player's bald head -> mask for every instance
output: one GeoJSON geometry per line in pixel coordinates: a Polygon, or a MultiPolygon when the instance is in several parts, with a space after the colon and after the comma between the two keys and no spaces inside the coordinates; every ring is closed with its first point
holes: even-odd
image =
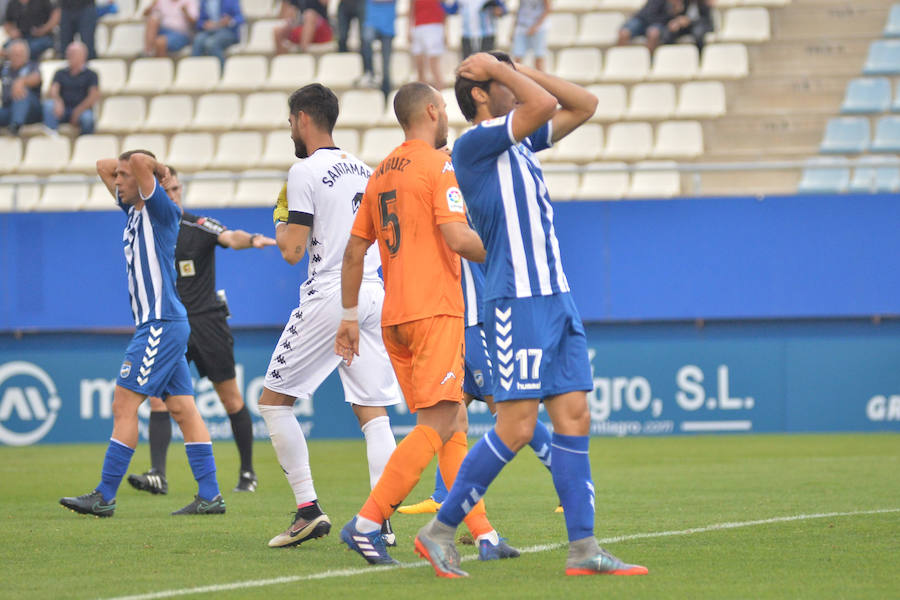
{"type": "Polygon", "coordinates": [[[426,108],[430,104],[435,104],[438,93],[432,86],[421,82],[411,82],[401,86],[394,97],[393,106],[396,117],[402,128],[407,129],[420,119],[424,117],[426,108]]]}

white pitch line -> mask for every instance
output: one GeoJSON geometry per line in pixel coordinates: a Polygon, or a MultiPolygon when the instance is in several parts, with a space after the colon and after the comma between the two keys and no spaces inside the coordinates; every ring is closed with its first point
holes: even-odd
{"type": "MultiPolygon", "coordinates": [[[[399,568],[417,568],[431,565],[425,560],[411,563],[404,563],[395,567],[368,567],[325,571],[307,575],[287,576],[275,578],[243,581],[230,583],[161,591],[143,594],[116,597],[108,600],[151,600],[196,594],[211,593],[315,580],[394,571],[399,568]]],[[[686,535],[778,523],[837,517],[843,517],[895,513],[900,512],[900,508],[889,508],[861,511],[817,513],[777,517],[750,521],[718,523],[689,529],[639,533],[598,539],[599,544],[608,544],[640,539],[655,538],[686,535]]],[[[520,549],[521,554],[539,553],[565,547],[567,543],[561,543],[538,545],[520,549]]],[[[461,558],[462,562],[476,560],[477,556],[472,555],[461,558]]]]}

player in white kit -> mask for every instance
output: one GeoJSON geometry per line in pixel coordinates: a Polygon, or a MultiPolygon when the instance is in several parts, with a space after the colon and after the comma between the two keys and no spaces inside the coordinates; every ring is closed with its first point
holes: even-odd
{"type": "MultiPolygon", "coordinates": [[[[364,193],[371,170],[356,157],[335,147],[332,133],[338,114],[338,100],[331,90],[319,84],[310,84],[294,92],[289,99],[290,122],[297,158],[306,159],[291,166],[286,187],[275,208],[276,239],[284,259],[293,266],[309,253],[308,279],[301,285],[299,306],[292,313],[271,358],[258,408],[266,423],[277,456],[295,495],[297,510],[290,528],[268,541],[271,547],[293,546],[326,535],[331,529],[330,519],[320,508],[313,483],[306,440],[292,409],[297,398],[308,399],[331,372],[338,367],[346,401],[350,403],[366,439],[371,487],[376,483],[396,445],[385,407],[399,403],[401,394],[381,337],[381,316],[384,288],[378,273],[380,258],[375,246],[367,253],[359,306],[361,356],[348,367],[333,351],[334,335],[343,316],[341,301],[341,265],[354,217],[364,193]]],[[[396,545],[389,523],[382,531],[387,544],[396,545]]]]}

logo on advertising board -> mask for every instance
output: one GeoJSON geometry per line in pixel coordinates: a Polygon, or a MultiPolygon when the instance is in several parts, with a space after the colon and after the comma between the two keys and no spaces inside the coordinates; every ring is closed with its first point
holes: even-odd
{"type": "Polygon", "coordinates": [[[41,440],[53,427],[62,404],[53,380],[44,370],[32,363],[24,361],[13,361],[0,365],[0,443],[12,446],[21,446],[33,444],[41,440]]]}

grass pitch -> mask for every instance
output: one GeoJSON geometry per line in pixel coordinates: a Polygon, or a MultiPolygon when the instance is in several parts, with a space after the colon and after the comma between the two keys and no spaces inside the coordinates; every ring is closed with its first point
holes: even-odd
{"type": "MultiPolygon", "coordinates": [[[[290,524],[294,499],[267,442],[257,442],[254,451],[261,488],[254,494],[230,494],[237,477],[236,451],[231,443],[216,443],[215,452],[228,508],[226,516],[172,517],[168,514],[189,502],[196,490],[182,449],[175,443],[169,450],[169,496],[151,496],[122,485],[114,518],[100,519],[73,514],[57,504],[59,496],[84,494],[97,484],[104,445],[0,447],[0,598],[64,598],[167,597],[274,598],[278,597],[387,599],[456,597],[492,598],[764,598],[897,598],[900,594],[900,435],[749,436],[593,439],[591,448],[597,512],[596,532],[607,548],[627,561],[649,566],[649,577],[564,577],[565,531],[550,478],[528,448],[502,472],[487,496],[489,517],[514,546],[530,550],[518,559],[483,563],[470,559],[462,565],[472,576],[464,580],[439,580],[412,551],[412,537],[429,516],[395,515],[392,520],[400,545],[392,553],[404,568],[373,568],[341,546],[337,533],[362,503],[369,490],[363,441],[312,441],[309,446],[318,495],[334,526],[330,536],[292,549],[268,549],[267,540],[290,524]],[[739,527],[706,528],[723,523],[743,524],[739,527]],[[196,587],[231,585],[201,592],[196,587]],[[759,523],[779,516],[792,519],[759,523]],[[822,513],[856,513],[821,517],[822,513]]],[[[431,493],[434,464],[407,500],[416,502],[431,493]]],[[[147,446],[140,445],[130,472],[145,471],[149,463],[147,446]]],[[[464,559],[476,555],[472,546],[460,546],[464,559]]]]}

